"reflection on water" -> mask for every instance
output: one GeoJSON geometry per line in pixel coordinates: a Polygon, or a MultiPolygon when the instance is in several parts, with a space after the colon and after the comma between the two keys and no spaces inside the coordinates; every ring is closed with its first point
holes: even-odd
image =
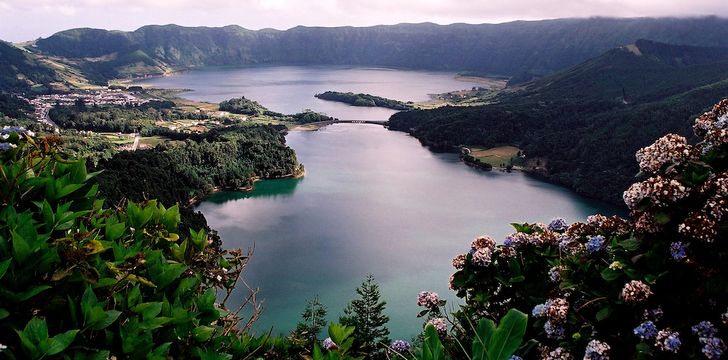
{"type": "Polygon", "coordinates": [[[213,193],[209,197],[205,198],[206,202],[217,204],[223,204],[232,201],[251,198],[281,198],[293,196],[299,183],[305,180],[302,178],[290,178],[288,179],[281,179],[262,181],[256,182],[252,191],[225,191],[213,193]]]}

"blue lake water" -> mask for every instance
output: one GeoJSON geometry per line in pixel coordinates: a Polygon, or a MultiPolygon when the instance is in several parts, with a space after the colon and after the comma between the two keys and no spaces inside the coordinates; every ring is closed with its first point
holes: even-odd
{"type": "MultiPolygon", "coordinates": [[[[337,124],[312,132],[291,132],[286,139],[306,168],[305,178],[258,182],[254,191],[247,193],[226,192],[214,194],[198,207],[213,228],[217,229],[227,247],[255,247],[255,253],[245,274],[248,285],[260,288],[259,298],[264,299],[264,313],[256,325],[259,332],[273,329],[273,333],[286,333],[294,327],[307,299],[317,295],[328,308],[330,320],[336,320],[366,275],[372,272],[380,284],[393,338],[409,338],[420,330],[422,322],[417,317],[416,295],[421,290],[436,290],[452,304],[457,300],[447,286],[453,257],[466,251],[471,240],[482,233],[501,239],[511,230],[508,224],[514,222],[546,222],[558,215],[570,221],[582,220],[596,212],[612,214],[620,210],[579,196],[565,189],[533,179],[520,173],[484,172],[467,167],[453,154],[435,154],[422,147],[416,139],[377,125],[337,124]]],[[[335,116],[385,120],[391,110],[350,107],[313,98],[313,94],[327,90],[364,92],[401,100],[426,100],[429,93],[468,88],[474,84],[455,81],[454,74],[374,69],[264,67],[233,69],[206,69],[148,81],[158,86],[195,89],[183,96],[199,100],[216,101],[242,95],[258,101],[276,111],[294,112],[304,108],[328,112],[335,116]]],[[[235,296],[239,302],[246,293],[242,288],[235,296]]]]}

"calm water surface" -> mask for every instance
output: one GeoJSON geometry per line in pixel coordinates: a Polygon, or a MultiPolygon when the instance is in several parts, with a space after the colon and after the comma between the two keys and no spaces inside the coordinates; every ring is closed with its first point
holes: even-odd
{"type": "Polygon", "coordinates": [[[367,93],[403,101],[425,101],[430,99],[429,94],[436,94],[455,90],[468,89],[481,84],[456,80],[453,73],[420,71],[408,71],[374,68],[279,66],[257,66],[238,68],[214,68],[191,71],[160,78],[149,78],[138,83],[164,88],[192,89],[182,95],[193,100],[215,102],[241,96],[254,100],[273,111],[291,114],[310,109],[341,119],[354,120],[387,120],[395,111],[389,109],[370,107],[353,107],[342,103],[316,99],[314,95],[328,90],[359,93],[367,93]]]}
{"type": "MultiPolygon", "coordinates": [[[[260,332],[273,328],[274,333],[287,333],[295,326],[307,298],[318,295],[328,307],[330,320],[336,320],[367,273],[373,273],[380,284],[387,308],[393,338],[408,338],[418,332],[421,325],[415,300],[420,290],[436,290],[453,304],[456,300],[447,285],[452,269],[451,258],[467,250],[472,239],[481,234],[490,234],[501,240],[510,231],[509,222],[546,222],[558,215],[570,221],[582,220],[594,212],[613,213],[617,210],[580,197],[562,188],[538,181],[518,173],[483,172],[466,167],[452,154],[435,154],[422,147],[416,139],[377,125],[337,124],[312,132],[292,132],[287,137],[288,144],[295,149],[306,170],[305,178],[259,182],[251,193],[216,193],[199,206],[211,226],[219,231],[227,247],[255,247],[255,253],[245,274],[247,283],[259,288],[265,311],[256,326],[260,332]]],[[[184,96],[199,100],[216,101],[242,95],[258,101],[276,111],[295,112],[307,107],[343,118],[385,120],[391,110],[358,108],[317,100],[311,95],[326,90],[365,92],[401,100],[426,100],[428,93],[468,88],[473,84],[456,81],[451,74],[373,69],[263,67],[236,69],[216,69],[190,72],[171,77],[149,80],[158,86],[195,89],[184,96]]],[[[247,294],[241,290],[235,297],[239,301],[247,294]]]]}

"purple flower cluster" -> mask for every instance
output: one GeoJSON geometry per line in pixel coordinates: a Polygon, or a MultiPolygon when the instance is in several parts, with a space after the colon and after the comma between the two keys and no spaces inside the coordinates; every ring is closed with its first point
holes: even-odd
{"type": "Polygon", "coordinates": [[[586,251],[591,254],[593,254],[599,252],[603,250],[605,246],[606,240],[603,236],[600,235],[596,235],[591,237],[586,244],[586,251]]]}
{"type": "Polygon", "coordinates": [[[584,360],[609,360],[609,354],[611,347],[607,343],[594,339],[589,342],[586,347],[585,351],[584,360]]]}
{"type": "Polygon", "coordinates": [[[445,319],[443,318],[434,318],[427,321],[428,326],[429,325],[430,325],[434,326],[438,333],[442,336],[446,335],[447,331],[447,324],[445,319]]]}
{"type": "Polygon", "coordinates": [[[638,326],[634,328],[634,334],[638,336],[641,340],[649,340],[654,339],[657,335],[658,331],[655,325],[652,321],[645,321],[638,326]]]}
{"type": "Polygon", "coordinates": [[[327,338],[323,340],[322,344],[325,350],[333,350],[338,348],[338,347],[329,336],[327,338]]]}
{"type": "Polygon", "coordinates": [[[390,346],[392,350],[393,350],[397,353],[401,354],[409,352],[411,348],[411,344],[408,342],[404,340],[396,340],[392,342],[390,346]]]}
{"type": "Polygon", "coordinates": [[[569,225],[568,224],[563,218],[555,218],[548,224],[547,229],[553,231],[558,232],[562,232],[567,230],[569,225]]]}
{"type": "Polygon", "coordinates": [[[418,294],[417,301],[417,305],[424,307],[430,310],[434,310],[438,308],[440,303],[440,299],[438,294],[434,292],[427,291],[423,291],[418,294]]]}
{"type": "Polygon", "coordinates": [[[658,332],[656,339],[656,345],[660,350],[668,352],[677,353],[682,344],[678,333],[673,331],[669,329],[665,329],[658,332]]]}
{"type": "Polygon", "coordinates": [[[565,335],[565,329],[562,325],[555,324],[550,321],[546,321],[544,325],[544,330],[548,338],[555,340],[560,340],[564,339],[565,335]]]}
{"type": "Polygon", "coordinates": [[[684,243],[680,242],[673,242],[670,246],[670,253],[672,258],[677,261],[681,261],[687,258],[687,251],[686,246],[684,243]]]}
{"type": "Polygon", "coordinates": [[[722,355],[726,350],[726,346],[722,339],[714,337],[703,338],[698,339],[703,346],[701,350],[706,357],[711,360],[716,360],[720,359],[722,355]]]}
{"type": "Polygon", "coordinates": [[[691,327],[691,332],[699,337],[712,337],[717,334],[717,330],[715,326],[711,322],[707,321],[701,321],[701,322],[691,327]]]}

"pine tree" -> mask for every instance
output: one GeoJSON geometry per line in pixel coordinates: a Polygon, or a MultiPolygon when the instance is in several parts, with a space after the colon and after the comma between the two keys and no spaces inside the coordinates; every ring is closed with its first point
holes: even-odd
{"type": "Polygon", "coordinates": [[[318,295],[311,299],[307,300],[303,313],[301,315],[301,319],[293,332],[292,337],[302,342],[305,347],[309,349],[313,347],[313,344],[317,342],[318,338],[318,335],[326,325],[327,308],[319,300],[318,295]]]}
{"type": "Polygon", "coordinates": [[[376,283],[373,275],[369,274],[361,285],[356,290],[359,298],[352,300],[344,310],[344,315],[340,317],[340,323],[347,326],[355,326],[355,346],[370,359],[380,358],[383,354],[383,344],[389,344],[389,331],[386,325],[389,321],[389,317],[383,314],[387,303],[380,300],[380,294],[379,285],[376,283]]]}

